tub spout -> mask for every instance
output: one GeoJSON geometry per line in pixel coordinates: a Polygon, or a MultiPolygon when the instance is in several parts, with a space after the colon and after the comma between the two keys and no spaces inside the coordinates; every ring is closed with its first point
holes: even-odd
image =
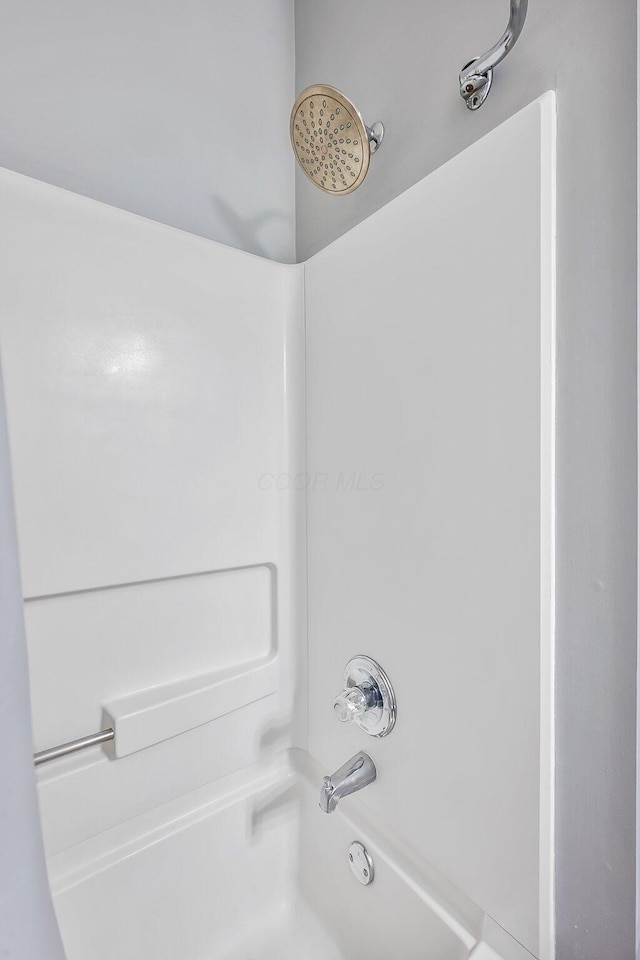
{"type": "Polygon", "coordinates": [[[354,756],[329,777],[324,777],[320,793],[319,805],[325,813],[330,813],[335,810],[341,798],[357,792],[372,782],[376,779],[376,768],[372,759],[363,751],[354,756]]]}

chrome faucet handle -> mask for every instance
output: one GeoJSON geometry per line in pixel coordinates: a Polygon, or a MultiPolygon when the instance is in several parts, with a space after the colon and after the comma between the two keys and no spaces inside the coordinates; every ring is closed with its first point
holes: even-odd
{"type": "Polygon", "coordinates": [[[338,720],[342,722],[354,722],[358,717],[362,717],[370,705],[364,690],[357,686],[349,688],[347,688],[337,695],[333,702],[333,706],[334,712],[338,720]]]}
{"type": "Polygon", "coordinates": [[[390,733],[395,723],[396,715],[396,702],[394,692],[388,677],[378,663],[367,656],[358,656],[349,661],[344,673],[345,687],[335,698],[333,702],[334,715],[343,723],[354,722],[368,734],[377,737],[383,737],[390,733]]]}

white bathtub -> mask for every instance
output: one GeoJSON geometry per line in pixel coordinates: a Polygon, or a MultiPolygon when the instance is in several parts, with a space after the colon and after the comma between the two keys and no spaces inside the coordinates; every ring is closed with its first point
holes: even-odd
{"type": "Polygon", "coordinates": [[[467,960],[495,960],[499,956],[479,940],[478,915],[456,916],[433,898],[402,852],[392,850],[365,819],[361,799],[349,796],[334,815],[328,816],[318,808],[316,768],[306,755],[294,752],[268,768],[251,767],[136,818],[49,858],[49,875],[68,960],[312,960],[467,960]],[[374,859],[375,879],[368,887],[358,883],[348,867],[347,848],[355,838],[364,842],[374,859]]]}

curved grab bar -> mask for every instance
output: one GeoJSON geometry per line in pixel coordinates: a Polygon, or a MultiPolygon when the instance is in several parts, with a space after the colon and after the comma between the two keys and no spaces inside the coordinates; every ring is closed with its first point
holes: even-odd
{"type": "Polygon", "coordinates": [[[510,16],[508,24],[503,34],[497,43],[481,57],[476,58],[468,63],[462,68],[459,78],[461,96],[470,110],[477,110],[485,101],[491,88],[494,67],[501,62],[514,46],[522,31],[526,18],[528,6],[528,0],[510,0],[510,16]]]}

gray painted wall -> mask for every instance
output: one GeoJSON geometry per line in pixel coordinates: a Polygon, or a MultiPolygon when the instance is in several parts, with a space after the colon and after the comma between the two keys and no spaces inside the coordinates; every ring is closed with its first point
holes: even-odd
{"type": "Polygon", "coordinates": [[[225,3],[195,0],[1,0],[0,17],[0,165],[206,237],[284,262],[294,258],[294,200],[293,161],[288,140],[288,117],[294,90],[294,39],[293,0],[235,0],[225,3]]]}
{"type": "MultiPolygon", "coordinates": [[[[557,931],[559,960],[630,960],[634,956],[636,607],[636,0],[531,0],[528,21],[516,49],[496,71],[493,92],[480,112],[468,113],[458,96],[457,75],[462,64],[494,43],[507,22],[508,0],[349,0],[296,0],[296,90],[319,80],[337,85],[356,101],[369,123],[382,118],[388,134],[363,186],[349,197],[326,197],[297,175],[297,257],[304,260],[549,88],[558,90],[558,259],[557,624],[557,931]]],[[[469,238],[461,238],[461,283],[464,279],[464,256],[481,256],[482,225],[469,224],[469,238]]],[[[482,187],[470,181],[469,191],[482,187]]]]}

